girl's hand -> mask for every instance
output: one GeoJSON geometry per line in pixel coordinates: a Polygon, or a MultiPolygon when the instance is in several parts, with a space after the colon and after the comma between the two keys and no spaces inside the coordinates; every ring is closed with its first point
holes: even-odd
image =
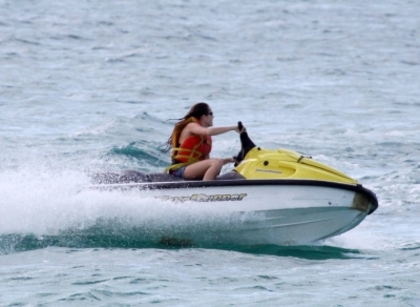
{"type": "Polygon", "coordinates": [[[239,131],[239,127],[237,126],[235,126],[235,130],[236,132],[242,134],[240,133],[246,132],[246,128],[244,126],[241,131],[240,129],[239,131]]]}
{"type": "Polygon", "coordinates": [[[224,165],[230,163],[234,163],[237,161],[233,158],[225,158],[224,160],[223,158],[223,163],[224,165]]]}

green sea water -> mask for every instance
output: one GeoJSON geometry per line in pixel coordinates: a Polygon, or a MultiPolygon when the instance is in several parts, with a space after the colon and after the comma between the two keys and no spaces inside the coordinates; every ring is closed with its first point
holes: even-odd
{"type": "MultiPolygon", "coordinates": [[[[233,1],[199,2],[178,1],[58,2],[44,1],[0,1],[0,162],[0,306],[419,306],[420,256],[419,205],[420,193],[418,119],[420,89],[418,84],[420,36],[418,32],[420,5],[413,1],[364,2],[308,1],[233,1]],[[254,142],[265,148],[288,148],[311,156],[348,174],[376,193],[381,207],[353,230],[334,238],[304,246],[237,245],[169,238],[159,235],[169,228],[201,235],[218,229],[231,231],[237,216],[224,217],[209,208],[185,209],[129,194],[86,191],[93,174],[105,171],[133,169],[145,172],[161,172],[171,161],[163,145],[169,136],[175,119],[182,117],[199,100],[211,104],[216,126],[244,123],[254,142]]],[[[240,144],[236,133],[215,136],[212,157],[227,157],[237,154],[240,144]]]]}

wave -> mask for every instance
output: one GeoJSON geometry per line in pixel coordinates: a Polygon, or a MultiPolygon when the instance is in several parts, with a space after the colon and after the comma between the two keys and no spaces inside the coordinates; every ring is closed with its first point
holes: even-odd
{"type": "Polygon", "coordinates": [[[137,147],[134,142],[126,146],[120,147],[113,147],[108,154],[113,155],[122,156],[128,158],[133,158],[146,164],[150,165],[154,167],[166,167],[168,164],[167,158],[162,156],[162,152],[157,152],[156,148],[148,148],[151,149],[147,151],[142,149],[143,146],[137,147]]]}
{"type": "Polygon", "coordinates": [[[111,248],[134,249],[154,248],[163,249],[182,249],[189,248],[214,249],[258,255],[269,255],[283,257],[292,257],[311,260],[321,260],[336,259],[341,260],[361,258],[374,259],[376,258],[357,249],[350,249],[325,245],[300,245],[296,246],[264,245],[242,245],[204,242],[196,242],[186,239],[164,236],[158,236],[153,239],[149,236],[144,236],[141,230],[135,228],[129,229],[117,229],[110,233],[106,228],[98,227],[94,227],[82,231],[73,229],[61,232],[59,235],[43,235],[41,236],[33,234],[6,234],[0,235],[0,255],[40,249],[51,247],[78,248],[78,249],[97,248],[102,248],[107,249],[111,248]]]}

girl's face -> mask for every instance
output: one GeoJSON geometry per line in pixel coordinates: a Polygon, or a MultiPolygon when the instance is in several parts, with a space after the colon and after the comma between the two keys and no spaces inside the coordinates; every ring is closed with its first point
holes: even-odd
{"type": "Polygon", "coordinates": [[[213,117],[214,119],[213,113],[211,109],[210,107],[207,115],[203,115],[202,118],[201,122],[204,128],[205,127],[209,127],[213,126],[213,117]]]}

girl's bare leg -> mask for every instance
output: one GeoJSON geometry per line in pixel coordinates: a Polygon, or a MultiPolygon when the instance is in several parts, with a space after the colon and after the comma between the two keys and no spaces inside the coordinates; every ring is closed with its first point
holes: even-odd
{"type": "Polygon", "coordinates": [[[187,166],[184,172],[184,179],[196,179],[198,180],[203,179],[203,181],[211,180],[215,180],[220,171],[223,166],[223,160],[219,159],[209,159],[207,160],[203,160],[187,166]]]}

